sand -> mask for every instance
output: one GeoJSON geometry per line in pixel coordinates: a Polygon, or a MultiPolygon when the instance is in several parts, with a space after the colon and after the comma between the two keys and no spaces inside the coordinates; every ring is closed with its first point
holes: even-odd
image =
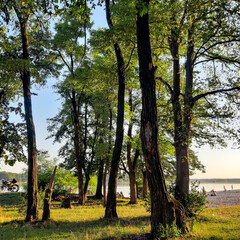
{"type": "Polygon", "coordinates": [[[208,196],[206,197],[207,203],[207,207],[210,208],[218,207],[235,206],[240,206],[240,190],[229,190],[227,191],[218,191],[216,192],[216,196],[208,196]]]}

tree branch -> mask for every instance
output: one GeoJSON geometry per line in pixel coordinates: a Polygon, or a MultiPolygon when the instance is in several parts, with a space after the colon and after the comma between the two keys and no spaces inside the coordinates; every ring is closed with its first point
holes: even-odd
{"type": "Polygon", "coordinates": [[[124,170],[129,176],[129,172],[126,167],[126,166],[123,161],[121,158],[121,164],[122,162],[123,169],[120,170],[124,170]]]}
{"type": "Polygon", "coordinates": [[[135,154],[133,162],[133,166],[132,164],[133,167],[134,172],[135,170],[137,161],[140,154],[140,152],[138,148],[137,147],[135,154]]]}
{"type": "MultiPolygon", "coordinates": [[[[229,40],[224,41],[216,42],[208,47],[206,49],[205,47],[203,52],[200,52],[199,50],[198,55],[196,53],[195,58],[196,58],[202,55],[204,55],[205,52],[207,52],[214,47],[218,45],[229,43],[234,42],[239,42],[239,39],[235,39],[237,38],[229,40]]],[[[203,46],[201,47],[203,48],[203,46]]]]}
{"type": "Polygon", "coordinates": [[[156,79],[161,81],[168,89],[172,97],[173,92],[172,87],[171,88],[170,84],[166,83],[168,82],[166,81],[160,77],[156,77],[156,79]]]}
{"type": "Polygon", "coordinates": [[[218,32],[219,28],[217,28],[215,32],[211,35],[209,37],[206,41],[203,42],[196,52],[195,57],[194,57],[192,62],[194,63],[196,60],[201,54],[199,54],[201,50],[207,42],[209,42],[211,38],[212,38],[217,35],[215,34],[218,32]]]}
{"type": "Polygon", "coordinates": [[[223,56],[217,55],[219,56],[210,56],[206,55],[206,57],[210,57],[209,58],[195,63],[194,66],[195,66],[202,63],[211,61],[215,60],[219,60],[223,62],[229,63],[238,64],[240,65],[240,60],[236,59],[230,58],[223,56]]]}
{"type": "Polygon", "coordinates": [[[4,88],[0,93],[0,104],[3,100],[3,99],[6,94],[4,88]]]}
{"type": "Polygon", "coordinates": [[[184,22],[185,19],[187,14],[187,10],[188,0],[186,0],[185,3],[185,7],[184,12],[180,21],[180,24],[179,29],[181,30],[183,26],[184,22]]]}
{"type": "Polygon", "coordinates": [[[84,10],[85,14],[84,25],[84,51],[80,61],[80,65],[81,64],[86,54],[87,46],[87,42],[86,44],[87,40],[86,28],[86,24],[87,16],[86,11],[87,5],[86,0],[84,2],[84,10]]]}
{"type": "Polygon", "coordinates": [[[106,14],[107,22],[110,28],[114,27],[113,26],[113,25],[110,12],[110,0],[106,0],[105,2],[106,10],[106,14]]]}
{"type": "Polygon", "coordinates": [[[234,88],[224,89],[220,89],[213,91],[208,92],[201,94],[198,95],[193,98],[193,104],[200,99],[210,95],[213,95],[217,93],[221,93],[228,92],[236,90],[240,90],[240,87],[232,87],[234,88]]]}
{"type": "Polygon", "coordinates": [[[60,50],[57,49],[57,51],[60,57],[69,70],[71,72],[72,72],[71,68],[67,62],[65,60],[60,51],[60,50]]]}
{"type": "Polygon", "coordinates": [[[135,45],[133,42],[133,48],[130,54],[130,56],[127,64],[125,68],[124,67],[124,72],[127,70],[130,64],[131,59],[134,51],[135,49],[135,45]]]}

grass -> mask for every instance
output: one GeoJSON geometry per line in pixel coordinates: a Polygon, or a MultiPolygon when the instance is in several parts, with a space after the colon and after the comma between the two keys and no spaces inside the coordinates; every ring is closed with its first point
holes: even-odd
{"type": "MultiPolygon", "coordinates": [[[[90,201],[84,206],[73,205],[71,209],[62,209],[59,202],[53,202],[51,212],[51,222],[44,224],[40,222],[32,224],[27,224],[24,222],[25,212],[25,208],[19,193],[5,193],[0,195],[0,239],[5,240],[18,239],[16,240],[31,239],[44,239],[48,240],[55,239],[68,239],[72,240],[83,239],[132,239],[132,235],[141,235],[150,232],[150,214],[145,209],[142,201],[137,205],[128,205],[126,200],[118,201],[118,205],[117,210],[119,219],[107,220],[103,218],[104,214],[104,209],[101,202],[90,201]]],[[[240,239],[240,207],[228,207],[226,208],[205,209],[196,219],[191,232],[183,237],[177,239],[214,239],[218,240],[233,239],[240,239]]],[[[39,215],[40,219],[42,214],[41,210],[39,215]]]]}

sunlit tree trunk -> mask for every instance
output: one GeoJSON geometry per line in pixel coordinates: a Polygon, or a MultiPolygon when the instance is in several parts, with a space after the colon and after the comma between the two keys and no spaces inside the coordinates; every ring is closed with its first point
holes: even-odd
{"type": "Polygon", "coordinates": [[[106,183],[107,174],[110,162],[110,157],[111,149],[112,139],[111,135],[112,127],[112,119],[113,121],[112,116],[113,118],[112,113],[111,105],[110,104],[108,105],[109,111],[109,130],[108,143],[109,147],[108,148],[108,152],[106,160],[106,162],[103,175],[103,194],[104,206],[106,206],[107,200],[107,181],[106,183]]]}
{"type": "Polygon", "coordinates": [[[157,238],[160,230],[160,224],[164,227],[173,223],[175,219],[173,205],[170,201],[165,182],[162,165],[160,161],[159,149],[157,117],[157,111],[155,89],[155,69],[152,62],[149,26],[149,15],[143,11],[142,6],[149,7],[149,0],[143,0],[137,7],[138,12],[137,17],[137,35],[138,51],[139,65],[140,79],[142,94],[142,104],[141,127],[141,132],[142,148],[145,160],[151,198],[151,235],[152,239],[157,238]]]}
{"type": "Polygon", "coordinates": [[[25,64],[25,68],[21,74],[21,78],[23,85],[24,102],[25,114],[25,118],[27,127],[28,147],[28,197],[26,221],[28,222],[33,220],[38,219],[38,200],[37,169],[37,157],[36,142],[35,129],[33,119],[32,111],[31,92],[30,73],[28,65],[29,57],[29,46],[27,26],[28,24],[28,15],[21,13],[16,10],[18,16],[21,29],[21,33],[23,54],[23,59],[26,60],[25,64]]]}
{"type": "MultiPolygon", "coordinates": [[[[116,206],[116,194],[118,175],[118,171],[120,162],[120,158],[122,147],[123,140],[124,108],[124,101],[125,89],[124,66],[124,62],[121,50],[119,44],[115,42],[114,47],[115,53],[117,60],[118,83],[118,100],[117,115],[117,119],[116,136],[115,143],[113,151],[111,166],[108,187],[107,201],[105,213],[105,218],[117,217],[116,206]]],[[[108,24],[111,29],[112,25],[113,27],[110,14],[110,1],[106,0],[106,12],[108,24]]]]}
{"type": "Polygon", "coordinates": [[[147,171],[142,171],[143,177],[143,184],[142,195],[143,199],[147,198],[148,190],[148,184],[147,175],[147,171]]]}
{"type": "Polygon", "coordinates": [[[102,193],[103,179],[104,163],[101,159],[100,161],[98,173],[97,182],[97,187],[95,197],[97,199],[102,199],[103,195],[102,193]]]}
{"type": "MultiPolygon", "coordinates": [[[[137,158],[138,160],[139,151],[137,150],[133,161],[131,156],[132,148],[132,142],[131,144],[132,138],[132,132],[133,126],[132,119],[130,119],[128,130],[128,140],[129,140],[127,144],[127,161],[129,172],[128,170],[130,185],[130,199],[129,204],[137,204],[137,194],[136,175],[135,170],[136,166],[137,158]]],[[[128,89],[129,95],[129,103],[130,111],[133,112],[132,92],[132,89],[128,89]]]]}
{"type": "Polygon", "coordinates": [[[74,134],[74,147],[76,159],[77,172],[78,176],[78,187],[79,195],[78,202],[80,205],[84,205],[85,203],[84,185],[83,180],[83,160],[81,156],[80,146],[79,127],[79,116],[76,99],[76,95],[75,91],[72,91],[72,97],[71,97],[73,112],[73,116],[74,134]]]}

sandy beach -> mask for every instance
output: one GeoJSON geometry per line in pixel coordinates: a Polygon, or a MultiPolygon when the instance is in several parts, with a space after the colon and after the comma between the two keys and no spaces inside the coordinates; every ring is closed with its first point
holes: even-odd
{"type": "Polygon", "coordinates": [[[208,201],[207,206],[208,208],[221,207],[231,206],[235,206],[239,205],[240,207],[240,190],[229,190],[227,191],[218,191],[216,192],[216,196],[209,196],[209,195],[206,197],[207,203],[208,201]]]}

